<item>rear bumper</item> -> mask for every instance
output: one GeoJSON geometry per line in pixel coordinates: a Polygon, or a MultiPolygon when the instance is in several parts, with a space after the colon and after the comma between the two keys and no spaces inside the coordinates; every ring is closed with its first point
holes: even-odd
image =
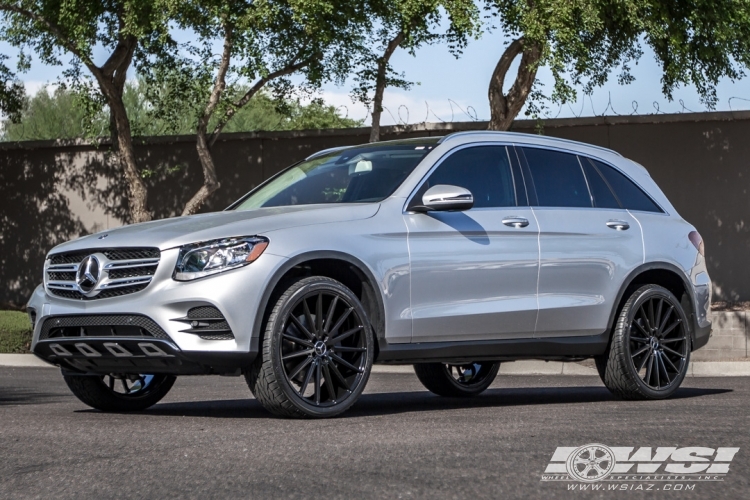
{"type": "Polygon", "coordinates": [[[708,342],[711,335],[712,327],[711,322],[706,326],[701,327],[696,324],[692,348],[693,351],[705,346],[708,342]]]}

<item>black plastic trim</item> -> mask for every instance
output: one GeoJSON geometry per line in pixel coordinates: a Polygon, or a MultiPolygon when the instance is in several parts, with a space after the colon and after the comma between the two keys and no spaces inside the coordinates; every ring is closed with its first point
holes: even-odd
{"type": "Polygon", "coordinates": [[[381,345],[381,350],[375,362],[391,364],[409,364],[417,362],[454,362],[465,359],[475,361],[530,359],[558,359],[585,358],[605,353],[609,339],[609,330],[601,334],[592,336],[543,338],[515,339],[484,341],[417,343],[381,345]]]}
{"type": "Polygon", "coordinates": [[[125,338],[85,338],[75,338],[53,339],[40,341],[35,345],[34,354],[48,362],[61,367],[65,371],[80,374],[102,375],[111,373],[126,374],[148,374],[163,373],[176,375],[239,374],[248,370],[255,358],[256,353],[189,351],[182,351],[171,342],[150,338],[143,339],[125,338]],[[118,357],[106,350],[103,343],[115,343],[134,355],[125,357],[118,357]],[[146,342],[155,346],[166,354],[163,356],[147,356],[137,344],[146,342]],[[75,348],[75,343],[84,343],[101,355],[94,357],[86,356],[75,348]],[[70,352],[71,356],[60,356],[51,349],[52,344],[58,344],[70,352]]]}
{"type": "MultiPolygon", "coordinates": [[[[611,312],[608,323],[608,332],[612,330],[623,298],[626,291],[637,277],[644,272],[652,270],[662,270],[669,271],[677,275],[681,279],[690,299],[690,303],[691,311],[685,311],[690,320],[691,339],[693,344],[693,350],[697,349],[696,345],[698,341],[696,337],[698,330],[703,330],[698,325],[695,311],[691,310],[695,307],[695,299],[693,287],[685,275],[683,271],[673,264],[665,262],[650,262],[637,267],[626,277],[618,293],[611,312]]],[[[708,330],[710,334],[710,326],[708,330]]],[[[677,297],[678,301],[681,298],[677,297]]],[[[706,344],[704,342],[701,346],[706,344]]]]}

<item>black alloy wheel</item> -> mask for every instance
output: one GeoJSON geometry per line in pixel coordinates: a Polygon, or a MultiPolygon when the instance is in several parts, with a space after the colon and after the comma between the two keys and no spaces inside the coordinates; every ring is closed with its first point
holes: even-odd
{"type": "Polygon", "coordinates": [[[298,396],[317,406],[331,406],[349,397],[361,380],[367,364],[367,349],[363,321],[344,297],[330,291],[318,291],[301,298],[285,320],[283,340],[279,345],[287,381],[294,386],[298,396]],[[311,305],[316,313],[311,313],[311,305]]]}
{"type": "Polygon", "coordinates": [[[626,399],[660,399],[668,397],[676,391],[686,375],[690,357],[690,332],[686,315],[681,304],[673,294],[660,286],[649,285],[638,288],[624,305],[616,326],[606,364],[601,360],[597,360],[605,384],[615,394],[626,399]]]}
{"type": "Polygon", "coordinates": [[[255,363],[256,368],[248,375],[248,382],[256,397],[271,412],[278,415],[300,417],[323,417],[337,415],[352,405],[361,393],[368,378],[373,360],[374,346],[371,329],[365,313],[356,296],[342,284],[329,278],[314,277],[304,279],[294,284],[282,295],[269,319],[261,359],[255,363]]]}
{"type": "Polygon", "coordinates": [[[631,360],[634,369],[649,388],[656,390],[666,389],[677,380],[684,369],[688,352],[688,338],[683,319],[675,311],[675,307],[680,307],[669,303],[669,299],[661,296],[655,296],[647,299],[640,307],[631,323],[629,348],[631,360]]]}
{"type": "Polygon", "coordinates": [[[64,378],[71,391],[84,403],[94,408],[104,411],[116,411],[123,412],[143,410],[159,402],[169,391],[176,380],[175,376],[160,374],[153,375],[135,374],[81,375],[64,374],[64,378]]]}
{"type": "Polygon", "coordinates": [[[447,397],[465,397],[479,394],[488,388],[496,377],[500,366],[500,362],[475,362],[463,364],[428,363],[415,364],[414,369],[419,380],[427,389],[436,394],[447,397]]]}

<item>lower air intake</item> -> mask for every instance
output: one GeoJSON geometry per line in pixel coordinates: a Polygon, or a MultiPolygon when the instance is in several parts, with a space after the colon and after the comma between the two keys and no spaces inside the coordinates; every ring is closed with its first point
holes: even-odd
{"type": "Polygon", "coordinates": [[[201,338],[205,340],[231,340],[235,338],[231,329],[222,313],[216,307],[210,306],[198,306],[190,309],[185,317],[172,319],[172,321],[183,322],[191,327],[180,331],[184,333],[196,334],[201,338]]]}

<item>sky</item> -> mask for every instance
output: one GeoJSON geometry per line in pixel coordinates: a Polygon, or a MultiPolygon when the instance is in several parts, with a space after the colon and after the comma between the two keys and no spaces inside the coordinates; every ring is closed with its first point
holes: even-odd
{"type": "MultiPolygon", "coordinates": [[[[395,70],[404,72],[406,79],[416,83],[410,90],[388,89],[385,94],[382,124],[463,121],[475,119],[486,120],[490,115],[487,92],[490,76],[507,42],[500,32],[484,33],[481,39],[471,42],[458,60],[451,54],[444,43],[418,49],[415,58],[403,50],[397,50],[391,61],[395,70]]],[[[634,83],[624,86],[617,84],[615,74],[605,86],[597,89],[592,96],[583,98],[580,93],[578,102],[554,108],[550,111],[550,117],[564,117],[623,114],[652,114],[658,112],[706,111],[696,91],[690,87],[678,89],[674,94],[674,100],[670,103],[661,93],[660,70],[651,51],[644,47],[644,54],[637,65],[633,67],[634,83]]],[[[717,87],[719,100],[716,110],[750,110],[750,77],[739,81],[722,80],[717,87]]],[[[339,107],[340,114],[369,123],[369,115],[364,105],[352,103],[349,93],[352,85],[350,80],[344,86],[325,85],[320,94],[329,104],[339,107]]],[[[34,93],[46,83],[54,83],[63,69],[56,67],[45,67],[35,60],[29,73],[21,75],[28,92],[34,93]]],[[[550,72],[542,68],[537,75],[546,88],[551,88],[552,80],[550,72]]],[[[0,42],[0,52],[14,56],[16,50],[0,42]]]]}

